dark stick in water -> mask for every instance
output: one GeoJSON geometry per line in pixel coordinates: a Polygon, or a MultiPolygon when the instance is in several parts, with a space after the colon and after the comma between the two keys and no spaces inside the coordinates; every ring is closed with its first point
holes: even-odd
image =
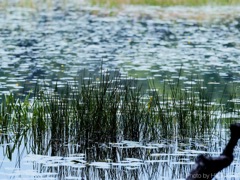
{"type": "Polygon", "coordinates": [[[191,171],[189,177],[188,175],[187,180],[208,180],[213,179],[213,178],[218,172],[227,167],[231,164],[234,158],[233,154],[234,148],[236,145],[240,136],[240,123],[236,123],[238,124],[233,124],[230,126],[231,136],[229,141],[222,153],[219,157],[210,157],[202,155],[199,155],[196,160],[196,167],[191,171]]]}

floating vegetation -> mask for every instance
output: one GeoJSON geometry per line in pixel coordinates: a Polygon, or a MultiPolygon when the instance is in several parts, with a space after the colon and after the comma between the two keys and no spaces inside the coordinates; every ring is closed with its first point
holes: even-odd
{"type": "Polygon", "coordinates": [[[193,6],[212,5],[232,5],[239,4],[239,1],[237,0],[92,0],[90,1],[94,4],[97,4],[111,6],[116,6],[129,4],[138,5],[146,5],[163,6],[177,6],[181,5],[186,6],[193,6]]]}

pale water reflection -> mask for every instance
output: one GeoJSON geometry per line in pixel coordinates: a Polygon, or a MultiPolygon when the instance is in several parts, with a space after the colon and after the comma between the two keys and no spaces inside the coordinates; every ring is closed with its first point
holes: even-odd
{"type": "MultiPolygon", "coordinates": [[[[141,180],[148,179],[184,179],[188,174],[193,166],[195,157],[200,154],[206,154],[212,156],[218,156],[225,146],[227,140],[228,132],[219,130],[218,132],[193,139],[180,140],[176,138],[169,140],[159,139],[159,142],[152,142],[148,143],[132,141],[122,141],[118,143],[99,144],[95,150],[91,149],[86,149],[86,151],[92,151],[93,155],[90,159],[86,157],[86,152],[80,150],[80,146],[76,144],[65,144],[67,153],[63,156],[37,155],[28,151],[32,148],[22,142],[21,144],[11,155],[12,162],[7,157],[7,146],[12,146],[15,144],[3,144],[1,154],[1,169],[0,173],[2,179],[137,179],[141,180]],[[104,155],[102,160],[93,153],[99,151],[104,155]],[[114,154],[116,157],[112,158],[114,154]]],[[[239,146],[235,150],[235,159],[231,166],[216,175],[216,179],[224,179],[239,178],[240,159],[239,146]]]]}

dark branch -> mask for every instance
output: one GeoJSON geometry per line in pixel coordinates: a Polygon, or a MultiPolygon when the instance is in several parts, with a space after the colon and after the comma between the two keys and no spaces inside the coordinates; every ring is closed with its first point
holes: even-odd
{"type": "Polygon", "coordinates": [[[196,167],[191,171],[189,177],[188,175],[187,180],[208,180],[213,179],[214,176],[223,169],[229,166],[232,162],[234,158],[233,154],[234,148],[236,145],[240,136],[240,123],[236,124],[232,124],[230,127],[231,132],[231,136],[229,141],[222,153],[219,157],[212,157],[201,155],[198,156],[196,160],[196,167]]]}

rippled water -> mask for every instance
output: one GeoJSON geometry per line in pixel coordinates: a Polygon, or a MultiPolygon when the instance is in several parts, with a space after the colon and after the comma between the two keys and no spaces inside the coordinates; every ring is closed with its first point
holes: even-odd
{"type": "MultiPolygon", "coordinates": [[[[43,155],[31,153],[25,153],[31,151],[31,145],[24,145],[24,143],[16,149],[11,161],[7,157],[7,147],[15,144],[9,144],[1,145],[3,151],[0,151],[1,157],[0,175],[2,179],[137,179],[141,180],[148,179],[185,179],[191,169],[198,154],[205,154],[213,156],[218,156],[224,148],[226,141],[225,130],[218,130],[217,132],[212,134],[211,136],[207,135],[193,139],[178,140],[177,138],[170,140],[163,139],[157,143],[156,142],[146,143],[131,141],[122,141],[118,143],[100,144],[99,147],[100,153],[94,155],[94,159],[86,159],[86,153],[78,151],[81,149],[79,145],[75,144],[66,144],[66,151],[64,156],[57,156],[43,155]],[[99,159],[100,157],[104,157],[104,159],[99,159]],[[114,159],[112,155],[116,156],[114,159]]],[[[239,159],[239,148],[235,148],[235,159],[231,166],[217,174],[216,178],[221,179],[239,177],[238,173],[240,164],[239,159]]],[[[88,149],[89,153],[94,152],[94,149],[88,149]]],[[[35,143],[28,139],[31,143],[35,143]]]]}
{"type": "Polygon", "coordinates": [[[208,81],[218,82],[239,81],[239,37],[239,20],[237,15],[234,16],[234,12],[238,10],[237,8],[223,9],[223,11],[232,11],[233,16],[222,14],[222,10],[212,9],[205,12],[201,9],[186,9],[188,13],[184,13],[184,8],[164,10],[155,8],[146,8],[139,14],[134,9],[128,8],[124,11],[117,13],[113,11],[96,8],[80,7],[76,8],[70,7],[65,9],[42,10],[39,12],[35,10],[16,8],[9,8],[0,11],[0,46],[2,47],[0,51],[1,57],[0,69],[1,81],[0,88],[3,93],[11,89],[21,89],[25,85],[36,82],[36,79],[43,79],[50,84],[54,80],[69,81],[73,80],[80,70],[86,68],[93,72],[98,71],[102,60],[104,68],[109,69],[118,68],[122,71],[137,77],[154,77],[159,81],[164,77],[170,77],[177,75],[180,68],[184,69],[184,75],[188,81],[191,75],[196,74],[201,78],[208,81]],[[190,17],[195,14],[206,18],[210,12],[215,15],[209,15],[210,20],[203,20],[196,18],[185,19],[187,15],[190,17]],[[179,13],[181,16],[176,18],[179,13]],[[168,14],[169,18],[165,18],[168,14]]]}
{"type": "MultiPolygon", "coordinates": [[[[31,89],[33,84],[42,79],[45,84],[53,84],[57,81],[72,82],[86,68],[92,73],[99,71],[102,63],[103,69],[118,69],[122,72],[132,76],[144,78],[153,77],[159,82],[166,78],[176,78],[181,68],[183,72],[183,78],[187,84],[192,82],[191,76],[195,75],[208,84],[223,84],[232,82],[239,83],[240,33],[240,22],[238,14],[238,7],[214,8],[170,8],[140,7],[136,8],[128,7],[124,10],[109,10],[86,6],[74,6],[70,5],[63,9],[57,8],[41,10],[21,8],[8,8],[0,10],[0,93],[6,93],[10,91],[26,91],[31,89]]],[[[185,177],[189,172],[197,154],[209,152],[216,155],[221,152],[225,144],[225,139],[219,139],[219,133],[209,143],[209,137],[200,142],[189,139],[185,142],[165,140],[161,143],[144,144],[137,142],[124,141],[122,142],[102,145],[102,151],[111,156],[112,151],[117,155],[117,159],[112,162],[108,156],[102,161],[86,160],[83,152],[76,153],[77,145],[68,145],[69,154],[65,157],[56,157],[36,155],[31,153],[31,147],[22,145],[13,153],[12,162],[8,158],[8,147],[15,144],[2,144],[0,154],[0,175],[6,179],[47,179],[61,177],[68,179],[93,177],[97,179],[137,179],[180,179],[185,177]]],[[[239,162],[237,159],[230,167],[217,176],[222,179],[226,176],[239,177],[239,162]]],[[[236,152],[238,158],[239,147],[236,152]]]]}

